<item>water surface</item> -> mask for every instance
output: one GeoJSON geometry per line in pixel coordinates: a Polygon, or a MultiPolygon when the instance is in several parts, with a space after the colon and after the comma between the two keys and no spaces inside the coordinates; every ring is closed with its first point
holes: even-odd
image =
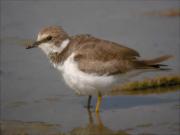
{"type": "MultiPolygon", "coordinates": [[[[25,50],[23,45],[25,40],[34,40],[38,32],[42,27],[52,25],[61,25],[70,34],[88,33],[101,38],[124,44],[139,51],[143,58],[151,58],[166,54],[173,54],[175,58],[166,62],[173,70],[166,72],[159,72],[143,74],[135,79],[141,79],[163,75],[168,75],[179,74],[180,68],[180,57],[179,52],[180,48],[179,17],[153,16],[146,16],[144,13],[156,10],[162,10],[172,8],[178,8],[180,3],[177,1],[126,1],[117,2],[119,1],[104,2],[96,1],[92,2],[84,1],[69,2],[63,1],[7,1],[3,0],[1,3],[1,66],[0,70],[1,80],[1,119],[2,133],[6,135],[14,133],[35,135],[40,134],[46,135],[53,134],[60,134],[107,135],[145,134],[166,135],[178,135],[179,131],[179,92],[174,92],[159,94],[151,94],[143,96],[136,96],[132,95],[122,96],[108,96],[104,98],[100,114],[96,115],[93,111],[89,112],[83,107],[86,102],[86,97],[78,96],[65,85],[60,73],[51,66],[43,53],[39,49],[25,50]]],[[[93,98],[93,107],[97,99],[93,98]]]]}

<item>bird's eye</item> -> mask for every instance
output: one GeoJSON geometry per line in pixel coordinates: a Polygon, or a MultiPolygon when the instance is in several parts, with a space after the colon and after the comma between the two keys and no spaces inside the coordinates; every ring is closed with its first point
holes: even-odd
{"type": "Polygon", "coordinates": [[[52,36],[48,36],[47,39],[48,41],[52,39],[52,36]]]}

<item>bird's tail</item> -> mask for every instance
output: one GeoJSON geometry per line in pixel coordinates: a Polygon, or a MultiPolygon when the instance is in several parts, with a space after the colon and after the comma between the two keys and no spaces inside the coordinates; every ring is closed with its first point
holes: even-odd
{"type": "Polygon", "coordinates": [[[169,59],[173,57],[172,55],[163,55],[165,56],[161,56],[150,60],[144,60],[138,61],[139,66],[138,67],[140,68],[151,69],[155,68],[154,69],[166,70],[170,70],[170,68],[164,68],[169,65],[161,64],[160,63],[169,59]]]}

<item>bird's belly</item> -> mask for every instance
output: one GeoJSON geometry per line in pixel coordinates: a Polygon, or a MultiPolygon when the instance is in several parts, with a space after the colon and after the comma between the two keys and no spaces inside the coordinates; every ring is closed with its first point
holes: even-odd
{"type": "Polygon", "coordinates": [[[76,93],[80,95],[96,95],[100,92],[101,94],[105,94],[111,90],[115,85],[119,85],[123,83],[128,81],[129,79],[134,77],[135,76],[144,72],[145,71],[139,70],[137,70],[122,74],[114,75],[109,76],[105,75],[100,76],[96,74],[90,74],[83,72],[80,70],[79,69],[76,61],[74,61],[73,56],[74,55],[70,55],[64,63],[63,65],[57,65],[55,66],[58,70],[62,72],[63,77],[67,85],[74,90],[75,90],[76,93]]]}
{"type": "Polygon", "coordinates": [[[82,95],[97,95],[99,92],[103,94],[111,90],[112,86],[117,82],[118,78],[119,77],[113,76],[109,76],[103,75],[105,76],[99,76],[94,74],[90,74],[80,71],[77,64],[74,60],[73,57],[70,56],[64,63],[62,73],[64,79],[68,86],[75,90],[77,94],[82,95]]]}
{"type": "Polygon", "coordinates": [[[69,73],[65,72],[63,75],[64,79],[68,86],[75,90],[77,94],[82,95],[97,95],[100,91],[100,93],[104,94],[111,90],[116,81],[115,77],[107,76],[100,76],[90,75],[82,72],[82,74],[76,73],[71,74],[69,71],[69,73]]]}

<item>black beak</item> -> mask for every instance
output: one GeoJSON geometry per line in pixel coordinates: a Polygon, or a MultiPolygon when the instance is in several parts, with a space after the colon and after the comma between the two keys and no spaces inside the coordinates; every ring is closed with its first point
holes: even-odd
{"type": "Polygon", "coordinates": [[[34,48],[41,44],[41,42],[37,41],[35,42],[31,45],[30,45],[25,48],[28,49],[34,48]]]}
{"type": "Polygon", "coordinates": [[[37,47],[42,43],[46,42],[51,40],[52,38],[53,37],[49,36],[48,37],[39,41],[35,41],[32,45],[27,46],[26,49],[29,49],[37,47]]]}

